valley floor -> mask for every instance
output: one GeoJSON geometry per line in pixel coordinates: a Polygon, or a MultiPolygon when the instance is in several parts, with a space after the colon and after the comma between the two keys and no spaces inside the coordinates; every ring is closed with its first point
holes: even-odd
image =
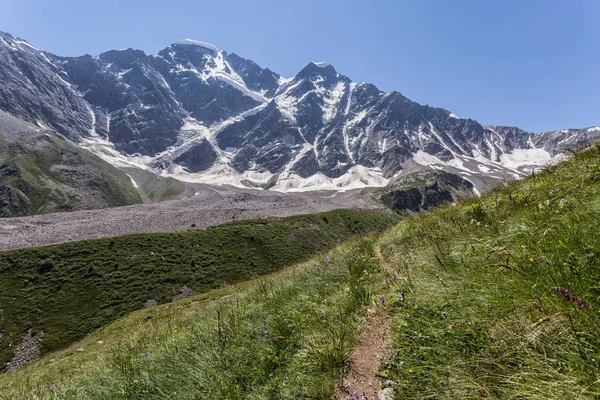
{"type": "Polygon", "coordinates": [[[179,232],[194,229],[201,229],[237,220],[277,217],[323,212],[341,208],[352,209],[374,209],[382,206],[361,195],[359,190],[343,192],[318,192],[284,193],[271,191],[242,189],[228,186],[188,185],[185,192],[188,197],[181,199],[162,202],[113,208],[0,219],[0,250],[6,250],[42,246],[78,240],[93,239],[137,233],[162,232],[179,232]]]}

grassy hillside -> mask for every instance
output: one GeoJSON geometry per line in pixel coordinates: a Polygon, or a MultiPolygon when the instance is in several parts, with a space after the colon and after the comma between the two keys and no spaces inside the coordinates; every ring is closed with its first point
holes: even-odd
{"type": "Polygon", "coordinates": [[[180,302],[138,311],[97,332],[64,351],[49,355],[39,362],[0,377],[0,392],[9,398],[98,399],[190,399],[206,397],[224,399],[330,399],[345,368],[348,354],[369,314],[383,307],[391,319],[392,347],[380,371],[383,381],[394,389],[396,399],[435,398],[559,399],[600,397],[600,228],[600,147],[595,147],[539,174],[474,199],[402,221],[380,237],[344,245],[309,262],[262,279],[180,302]],[[375,256],[375,249],[381,249],[383,264],[375,256]]]}
{"type": "Polygon", "coordinates": [[[394,288],[390,311],[394,319],[394,347],[398,350],[383,367],[382,374],[392,381],[399,398],[516,398],[539,399],[596,398],[600,397],[600,226],[600,147],[595,147],[525,180],[487,194],[481,198],[405,221],[389,231],[381,241],[389,260],[406,278],[394,288]]]}
{"type": "Polygon", "coordinates": [[[125,167],[121,169],[128,174],[134,179],[138,186],[138,191],[145,203],[151,203],[177,199],[181,197],[185,190],[185,184],[179,180],[169,177],[163,177],[152,172],[136,168],[125,167]]]}
{"type": "Polygon", "coordinates": [[[352,236],[386,228],[396,220],[393,216],[377,211],[338,210],[321,214],[290,217],[281,219],[240,221],[200,231],[163,234],[138,234],[107,239],[67,243],[48,247],[0,252],[0,360],[3,365],[13,357],[16,345],[28,330],[42,339],[41,349],[42,355],[70,344],[103,325],[129,312],[143,307],[146,301],[168,302],[186,286],[198,293],[272,272],[307,258],[312,254],[332,247],[352,236]]]}
{"type": "Polygon", "coordinates": [[[142,199],[132,185],[131,181],[124,173],[92,154],[60,136],[50,133],[40,133],[30,132],[24,137],[17,140],[7,140],[0,131],[0,216],[7,217],[44,213],[116,206],[141,203],[142,199]]]}
{"type": "Polygon", "coordinates": [[[255,281],[212,292],[179,302],[137,311],[102,329],[66,350],[51,355],[16,372],[0,376],[0,395],[22,399],[56,398],[65,399],[192,399],[203,398],[226,399],[329,399],[333,392],[334,384],[343,372],[344,361],[364,321],[372,295],[382,292],[384,279],[373,251],[373,240],[365,239],[347,244],[300,265],[255,281]]]}

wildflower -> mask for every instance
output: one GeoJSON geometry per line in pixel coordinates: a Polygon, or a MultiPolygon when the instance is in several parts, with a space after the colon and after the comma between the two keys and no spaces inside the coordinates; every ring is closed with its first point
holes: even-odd
{"type": "Polygon", "coordinates": [[[402,301],[405,301],[405,295],[404,291],[401,291],[400,294],[401,299],[402,297],[402,301]]]}
{"type": "Polygon", "coordinates": [[[396,251],[394,247],[391,245],[389,245],[388,248],[389,251],[393,253],[396,251]]]}
{"type": "Polygon", "coordinates": [[[383,296],[379,296],[379,301],[380,299],[381,306],[386,307],[386,305],[387,305],[383,296]]]}
{"type": "Polygon", "coordinates": [[[578,300],[576,296],[569,293],[568,289],[561,288],[559,287],[553,286],[552,285],[551,290],[563,296],[567,301],[571,301],[572,302],[577,306],[581,308],[587,309],[588,305],[582,300],[578,300]]]}
{"type": "Polygon", "coordinates": [[[581,301],[579,303],[578,301],[578,306],[582,308],[587,309],[588,307],[588,306],[585,302],[581,301]]]}
{"type": "Polygon", "coordinates": [[[321,266],[319,265],[318,264],[315,268],[316,271],[320,271],[321,270],[321,266]]]}
{"type": "Polygon", "coordinates": [[[353,394],[353,397],[357,400],[359,399],[359,395],[358,392],[355,391],[353,394]]]}
{"type": "Polygon", "coordinates": [[[267,330],[265,330],[263,334],[265,339],[268,339],[269,337],[269,331],[267,330]]]}
{"type": "Polygon", "coordinates": [[[326,264],[331,264],[332,262],[332,261],[328,256],[326,259],[326,264]]]}

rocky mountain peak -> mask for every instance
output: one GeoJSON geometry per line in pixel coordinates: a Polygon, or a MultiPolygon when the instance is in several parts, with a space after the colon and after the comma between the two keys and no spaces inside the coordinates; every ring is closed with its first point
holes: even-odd
{"type": "Polygon", "coordinates": [[[340,76],[333,66],[329,64],[322,62],[309,62],[296,76],[297,79],[313,79],[318,77],[322,78],[326,81],[334,81],[340,76]]]}
{"type": "Polygon", "coordinates": [[[248,59],[219,49],[211,44],[189,39],[175,42],[154,56],[132,49],[106,52],[97,57],[59,57],[41,51],[22,40],[0,32],[0,109],[41,127],[50,128],[88,147],[109,161],[119,165],[139,165],[201,181],[268,187],[279,190],[343,189],[385,185],[390,179],[420,170],[443,170],[460,175],[482,189],[510,177],[519,177],[560,158],[570,149],[588,144],[600,137],[600,128],[555,131],[542,134],[531,134],[515,127],[483,126],[474,120],[460,118],[446,110],[416,103],[398,92],[384,93],[370,83],[355,83],[327,63],[310,61],[296,76],[286,79],[248,59]]]}

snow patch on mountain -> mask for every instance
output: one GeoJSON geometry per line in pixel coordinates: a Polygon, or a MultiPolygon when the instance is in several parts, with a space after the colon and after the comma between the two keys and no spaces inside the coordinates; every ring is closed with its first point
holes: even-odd
{"type": "Polygon", "coordinates": [[[292,173],[284,177],[280,177],[272,190],[284,192],[311,191],[328,190],[343,191],[368,187],[379,187],[384,186],[391,180],[384,177],[380,169],[374,168],[368,168],[361,165],[356,165],[343,175],[337,178],[330,178],[319,172],[307,178],[303,178],[296,174],[292,173]]]}
{"type": "Polygon", "coordinates": [[[250,170],[240,173],[234,170],[229,163],[225,163],[220,160],[206,171],[200,174],[194,173],[190,173],[180,166],[175,165],[172,171],[167,173],[164,170],[161,175],[175,178],[186,182],[195,183],[201,183],[219,185],[228,185],[243,188],[248,188],[248,185],[244,182],[249,181],[258,184],[264,184],[274,175],[268,171],[260,172],[250,170]]]}
{"type": "Polygon", "coordinates": [[[419,149],[413,156],[413,160],[419,164],[425,166],[429,166],[437,169],[441,169],[441,166],[446,164],[437,157],[429,154],[419,149]]]}
{"type": "Polygon", "coordinates": [[[535,166],[544,167],[557,162],[564,158],[563,154],[552,157],[549,152],[544,149],[538,148],[533,148],[529,149],[515,149],[510,153],[500,154],[500,162],[504,167],[514,169],[525,166],[535,166]]]}
{"type": "Polygon", "coordinates": [[[153,158],[149,156],[133,155],[125,155],[116,150],[115,145],[111,142],[98,136],[87,138],[83,138],[79,144],[83,148],[91,152],[111,164],[117,167],[134,167],[146,170],[152,170],[149,166],[152,162],[153,158]]]}
{"type": "Polygon", "coordinates": [[[469,173],[473,172],[469,169],[465,167],[463,162],[460,158],[456,157],[451,160],[447,162],[447,165],[459,169],[468,173],[469,173]]]}
{"type": "Polygon", "coordinates": [[[327,92],[323,99],[325,103],[323,107],[323,121],[325,124],[332,120],[336,115],[339,108],[339,104],[342,98],[345,93],[346,83],[339,81],[333,89],[327,92]]]}
{"type": "Polygon", "coordinates": [[[245,95],[261,103],[267,102],[268,100],[264,95],[248,88],[241,77],[240,77],[223,57],[223,52],[217,51],[215,56],[209,58],[204,69],[200,70],[189,61],[188,61],[186,65],[180,64],[175,65],[173,69],[174,72],[179,73],[192,72],[205,82],[211,79],[219,80],[231,86],[245,95]]]}
{"type": "Polygon", "coordinates": [[[177,41],[173,44],[186,45],[191,45],[206,48],[215,52],[218,52],[219,50],[217,47],[209,43],[191,39],[185,39],[177,41]]]}
{"type": "Polygon", "coordinates": [[[139,186],[136,181],[135,181],[131,175],[127,174],[126,174],[129,178],[134,188],[137,189],[139,188],[139,186]]]}

